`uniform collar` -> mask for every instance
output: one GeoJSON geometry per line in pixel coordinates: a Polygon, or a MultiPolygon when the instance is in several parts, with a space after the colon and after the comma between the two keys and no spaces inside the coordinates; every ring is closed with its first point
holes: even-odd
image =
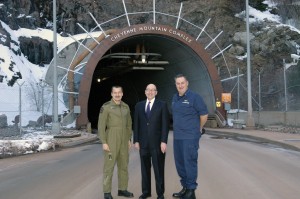
{"type": "Polygon", "coordinates": [[[177,94],[177,97],[180,98],[185,97],[183,96],[188,96],[190,92],[190,90],[188,88],[187,90],[181,97],[178,92],[177,94]]]}
{"type": "Polygon", "coordinates": [[[120,104],[117,104],[112,98],[111,101],[112,104],[117,106],[118,105],[122,105],[123,102],[121,100],[120,104]]]}
{"type": "MultiPolygon", "coordinates": [[[[151,104],[154,104],[155,100],[155,99],[154,97],[151,101],[150,99],[151,104]]],[[[149,102],[148,98],[147,100],[146,98],[146,104],[150,103],[149,102]]]]}

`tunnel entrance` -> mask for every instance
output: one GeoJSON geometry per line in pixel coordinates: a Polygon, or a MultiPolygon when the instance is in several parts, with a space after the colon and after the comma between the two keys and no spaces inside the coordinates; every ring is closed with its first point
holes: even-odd
{"type": "Polygon", "coordinates": [[[198,42],[186,33],[179,30],[175,30],[171,27],[163,25],[150,25],[141,24],[119,30],[108,38],[101,42],[94,51],[88,62],[82,79],[80,84],[78,102],[81,107],[81,113],[77,119],[77,126],[86,125],[89,121],[93,128],[97,128],[98,117],[100,108],[103,103],[111,99],[111,87],[114,85],[119,85],[123,87],[124,91],[123,101],[127,103],[130,107],[132,112],[134,112],[134,107],[137,102],[145,99],[144,91],[147,84],[152,83],[156,84],[158,91],[157,98],[167,101],[169,110],[171,113],[171,100],[173,95],[176,91],[174,80],[175,75],[181,73],[187,76],[189,80],[189,88],[198,93],[203,97],[208,107],[209,114],[214,114],[216,110],[215,99],[221,97],[222,90],[221,83],[216,68],[208,54],[198,42]]]}

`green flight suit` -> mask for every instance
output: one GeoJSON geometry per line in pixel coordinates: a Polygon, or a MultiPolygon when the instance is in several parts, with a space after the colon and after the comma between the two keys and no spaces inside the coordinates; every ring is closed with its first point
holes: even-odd
{"type": "Polygon", "coordinates": [[[129,148],[128,144],[130,139],[132,135],[132,121],[129,106],[122,101],[119,105],[112,100],[105,103],[101,108],[99,116],[98,125],[98,133],[101,140],[103,144],[108,144],[110,152],[104,151],[104,160],[103,183],[103,193],[110,193],[112,188],[112,179],[114,168],[114,166],[117,162],[118,172],[118,190],[127,190],[128,184],[128,172],[129,152],[129,148]]]}

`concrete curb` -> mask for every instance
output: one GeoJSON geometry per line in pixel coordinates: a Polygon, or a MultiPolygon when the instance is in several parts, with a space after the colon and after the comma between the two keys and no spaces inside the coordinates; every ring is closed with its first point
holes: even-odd
{"type": "MultiPolygon", "coordinates": [[[[300,148],[291,144],[286,143],[279,141],[277,141],[271,138],[257,136],[255,135],[251,135],[240,132],[242,133],[240,133],[235,130],[235,132],[228,131],[228,128],[226,131],[222,131],[222,129],[215,130],[210,128],[206,130],[206,134],[209,135],[217,136],[232,137],[236,137],[234,138],[241,137],[247,139],[253,140],[257,140],[261,143],[268,143],[270,144],[279,146],[285,149],[296,151],[300,152],[300,148]]],[[[88,133],[84,133],[80,136],[72,137],[67,138],[69,137],[56,138],[55,145],[60,148],[66,148],[93,142],[98,141],[100,141],[97,135],[95,134],[88,133]]]]}
{"type": "Polygon", "coordinates": [[[212,129],[207,129],[206,132],[206,134],[210,135],[219,136],[236,137],[238,136],[251,139],[258,140],[262,142],[269,143],[275,145],[281,146],[282,148],[296,151],[300,152],[300,148],[297,147],[289,144],[278,141],[274,141],[274,140],[262,137],[256,136],[235,132],[227,132],[229,131],[223,132],[219,131],[215,131],[212,129]]]}
{"type": "Polygon", "coordinates": [[[60,138],[56,139],[56,146],[58,146],[60,148],[64,148],[73,147],[75,146],[84,144],[93,142],[98,140],[98,139],[97,135],[91,134],[89,136],[83,137],[77,137],[73,139],[72,138],[68,139],[63,139],[60,138]]]}

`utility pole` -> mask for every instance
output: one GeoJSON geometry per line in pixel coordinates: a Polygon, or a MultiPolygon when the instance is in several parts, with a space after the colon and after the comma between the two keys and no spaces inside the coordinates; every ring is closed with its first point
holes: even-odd
{"type": "Polygon", "coordinates": [[[254,119],[252,113],[252,101],[251,84],[251,76],[250,55],[250,38],[249,21],[249,0],[246,0],[246,23],[247,41],[247,76],[248,94],[248,108],[247,117],[246,126],[250,128],[254,128],[255,126],[254,119]]]}
{"type": "Polygon", "coordinates": [[[58,92],[57,73],[57,37],[56,18],[56,0],[53,0],[53,56],[54,54],[53,63],[53,114],[52,129],[52,133],[57,134],[60,132],[60,124],[58,121],[58,92]]]}

